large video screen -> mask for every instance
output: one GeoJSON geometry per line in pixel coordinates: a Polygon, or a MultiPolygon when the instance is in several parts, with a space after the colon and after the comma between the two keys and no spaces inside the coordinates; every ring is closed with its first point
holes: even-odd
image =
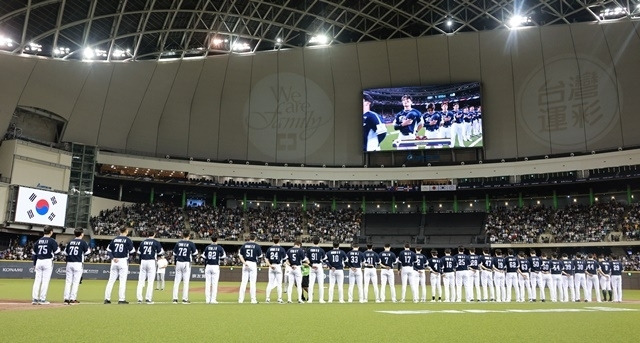
{"type": "Polygon", "coordinates": [[[64,227],[65,223],[67,200],[67,194],[48,191],[24,187],[19,187],[15,216],[15,222],[62,227],[64,227]]]}
{"type": "Polygon", "coordinates": [[[480,82],[467,82],[444,85],[432,85],[416,87],[376,88],[363,90],[363,150],[366,152],[429,149],[476,148],[483,146],[481,95],[480,82]]]}

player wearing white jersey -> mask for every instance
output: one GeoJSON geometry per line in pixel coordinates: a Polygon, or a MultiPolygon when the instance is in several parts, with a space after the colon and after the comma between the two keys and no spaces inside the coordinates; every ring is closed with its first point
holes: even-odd
{"type": "Polygon", "coordinates": [[[53,268],[53,259],[54,255],[59,254],[60,250],[56,241],[51,237],[53,234],[53,229],[46,225],[43,230],[44,235],[34,244],[32,251],[34,263],[35,278],[32,291],[32,305],[50,304],[46,299],[46,298],[53,268]]]}
{"type": "Polygon", "coordinates": [[[165,286],[165,279],[166,269],[168,265],[168,261],[167,260],[164,256],[160,256],[158,259],[157,264],[156,286],[156,290],[164,290],[165,286]]]}

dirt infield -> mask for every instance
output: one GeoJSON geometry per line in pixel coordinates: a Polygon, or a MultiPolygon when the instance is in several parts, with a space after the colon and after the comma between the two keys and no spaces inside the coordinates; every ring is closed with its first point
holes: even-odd
{"type": "Polygon", "coordinates": [[[45,308],[65,306],[61,303],[53,303],[45,305],[35,305],[31,304],[31,301],[23,300],[8,299],[0,300],[0,311],[33,310],[45,308]]]}

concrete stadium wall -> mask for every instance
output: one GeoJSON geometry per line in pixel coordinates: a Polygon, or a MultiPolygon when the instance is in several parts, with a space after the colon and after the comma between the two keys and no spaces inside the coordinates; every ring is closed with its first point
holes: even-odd
{"type": "MultiPolygon", "coordinates": [[[[34,278],[33,266],[31,262],[7,261],[0,261],[0,279],[9,279],[34,278]]],[[[85,263],[83,277],[86,279],[107,280],[109,276],[109,272],[110,264],[96,263],[85,263]]],[[[236,282],[239,284],[241,280],[241,267],[221,267],[220,282],[236,282]]],[[[640,289],[640,272],[632,272],[629,277],[625,271],[622,279],[624,289],[640,289]]],[[[52,279],[65,279],[65,263],[55,263],[52,275],[52,279]]],[[[194,266],[192,268],[191,281],[204,281],[204,266],[194,266]]],[[[137,280],[139,271],[139,265],[132,263],[129,267],[129,275],[128,280],[137,280]]],[[[257,282],[268,282],[268,276],[265,268],[260,268],[258,274],[257,282]]],[[[167,267],[165,281],[173,281],[175,274],[174,266],[171,265],[167,267]]],[[[427,283],[429,279],[427,276],[427,283]]]]}
{"type": "Polygon", "coordinates": [[[93,196],[91,200],[91,216],[93,217],[99,215],[100,211],[105,210],[110,210],[116,207],[120,207],[133,204],[134,203],[120,201],[109,199],[93,196]]]}
{"type": "Polygon", "coordinates": [[[23,141],[15,140],[2,141],[0,148],[0,161],[3,165],[1,172],[3,176],[9,178],[12,184],[30,187],[44,187],[51,190],[67,192],[69,188],[69,182],[71,161],[72,157],[70,153],[58,149],[50,148],[23,141]]]}
{"type": "Polygon", "coordinates": [[[617,23],[557,25],[509,31],[501,30],[278,51],[253,54],[233,54],[202,59],[106,63],[56,60],[0,54],[0,128],[7,128],[16,105],[46,109],[68,120],[62,140],[131,152],[200,158],[336,165],[361,165],[365,158],[361,150],[360,95],[362,88],[436,84],[479,80],[482,84],[486,160],[599,150],[640,145],[640,118],[636,114],[640,99],[636,94],[640,86],[640,21],[621,21],[617,23]],[[295,143],[284,143],[295,136],[295,143]]]}

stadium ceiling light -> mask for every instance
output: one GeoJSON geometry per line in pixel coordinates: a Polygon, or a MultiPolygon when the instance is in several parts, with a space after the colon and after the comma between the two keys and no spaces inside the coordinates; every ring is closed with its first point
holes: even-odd
{"type": "Polygon", "coordinates": [[[329,40],[329,38],[327,35],[323,34],[319,34],[312,36],[309,41],[310,44],[324,45],[328,44],[329,40]]]}
{"type": "Polygon", "coordinates": [[[56,57],[62,57],[67,55],[70,53],[70,49],[66,47],[55,47],[52,52],[55,58],[56,57]]]}
{"type": "Polygon", "coordinates": [[[248,44],[249,43],[236,41],[237,42],[234,42],[231,48],[232,51],[247,51],[251,49],[250,45],[248,44]]]}
{"type": "Polygon", "coordinates": [[[25,47],[23,51],[23,52],[28,53],[37,53],[42,51],[42,45],[33,42],[29,42],[25,47]]]}
{"type": "Polygon", "coordinates": [[[453,25],[453,21],[449,16],[446,21],[446,25],[447,27],[451,27],[453,25]]]}
{"type": "Polygon", "coordinates": [[[112,53],[112,57],[115,58],[124,58],[128,56],[131,56],[131,50],[129,49],[124,50],[120,49],[114,49],[114,50],[112,53]]]}
{"type": "Polygon", "coordinates": [[[514,29],[531,23],[531,17],[518,15],[516,14],[509,19],[508,24],[509,28],[514,29]]]}
{"type": "Polygon", "coordinates": [[[10,38],[2,36],[0,36],[0,47],[13,47],[14,43],[14,41],[10,38]]]}

